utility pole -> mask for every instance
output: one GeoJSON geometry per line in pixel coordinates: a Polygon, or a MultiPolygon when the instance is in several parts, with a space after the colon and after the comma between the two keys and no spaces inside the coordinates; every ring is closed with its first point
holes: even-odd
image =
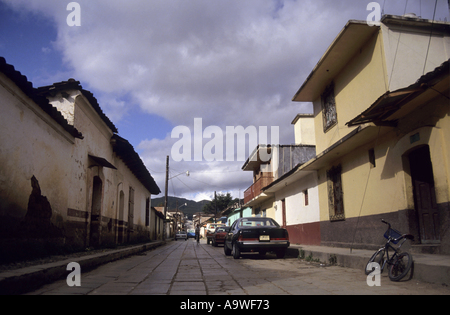
{"type": "Polygon", "coordinates": [[[217,223],[217,200],[216,191],[214,192],[215,206],[215,223],[217,223]]]}
{"type": "Polygon", "coordinates": [[[163,234],[163,241],[167,240],[166,239],[166,221],[165,223],[167,216],[168,198],[168,184],[169,166],[169,156],[167,156],[166,161],[166,170],[165,189],[165,194],[164,213],[163,234]]]}

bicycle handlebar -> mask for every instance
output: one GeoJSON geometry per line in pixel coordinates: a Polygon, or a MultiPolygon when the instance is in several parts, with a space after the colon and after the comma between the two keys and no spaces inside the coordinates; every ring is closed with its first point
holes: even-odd
{"type": "MultiPolygon", "coordinates": [[[[403,234],[402,236],[396,239],[392,238],[392,240],[397,242],[398,241],[404,238],[408,239],[412,241],[414,241],[414,236],[410,234],[403,234]]],[[[388,225],[390,230],[391,228],[391,224],[383,219],[380,220],[383,222],[383,223],[388,225]]]]}

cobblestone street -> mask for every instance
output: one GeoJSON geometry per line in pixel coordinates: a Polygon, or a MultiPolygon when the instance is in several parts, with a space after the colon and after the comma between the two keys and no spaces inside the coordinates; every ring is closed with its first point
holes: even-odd
{"type": "Polygon", "coordinates": [[[81,269],[81,287],[69,287],[64,279],[45,286],[28,294],[35,295],[71,294],[94,295],[251,295],[325,295],[364,294],[375,295],[382,294],[405,295],[415,294],[446,295],[450,294],[450,289],[446,286],[423,283],[415,280],[391,283],[386,274],[381,275],[381,287],[369,287],[366,282],[367,278],[362,270],[332,266],[322,266],[301,261],[296,258],[277,259],[275,255],[267,254],[264,258],[254,254],[243,254],[243,258],[236,260],[223,254],[223,247],[213,247],[202,241],[199,246],[191,239],[187,241],[171,242],[154,250],[104,265],[85,274],[81,269]]]}

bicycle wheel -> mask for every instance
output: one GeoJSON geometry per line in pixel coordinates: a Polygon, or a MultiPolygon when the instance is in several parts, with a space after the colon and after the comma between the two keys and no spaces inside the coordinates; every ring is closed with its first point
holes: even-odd
{"type": "Polygon", "coordinates": [[[393,281],[398,281],[407,275],[406,274],[410,271],[413,262],[412,257],[409,253],[405,252],[403,252],[397,256],[392,265],[390,265],[389,270],[389,278],[393,281]]]}
{"type": "MultiPolygon", "coordinates": [[[[383,264],[383,262],[385,253],[385,249],[383,248],[375,252],[371,258],[369,260],[366,265],[365,270],[365,274],[368,275],[376,269],[374,268],[369,268],[369,265],[374,262],[379,264],[381,267],[383,264]]],[[[381,273],[383,270],[384,269],[381,269],[381,273]]]]}

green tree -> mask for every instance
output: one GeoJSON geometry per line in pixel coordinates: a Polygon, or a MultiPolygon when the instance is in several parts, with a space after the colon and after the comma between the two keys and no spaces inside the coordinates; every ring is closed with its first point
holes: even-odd
{"type": "Polygon", "coordinates": [[[230,193],[224,194],[220,194],[220,193],[216,195],[216,199],[214,199],[209,202],[203,206],[202,211],[204,213],[217,215],[224,210],[231,204],[234,202],[234,201],[230,193]]]}

